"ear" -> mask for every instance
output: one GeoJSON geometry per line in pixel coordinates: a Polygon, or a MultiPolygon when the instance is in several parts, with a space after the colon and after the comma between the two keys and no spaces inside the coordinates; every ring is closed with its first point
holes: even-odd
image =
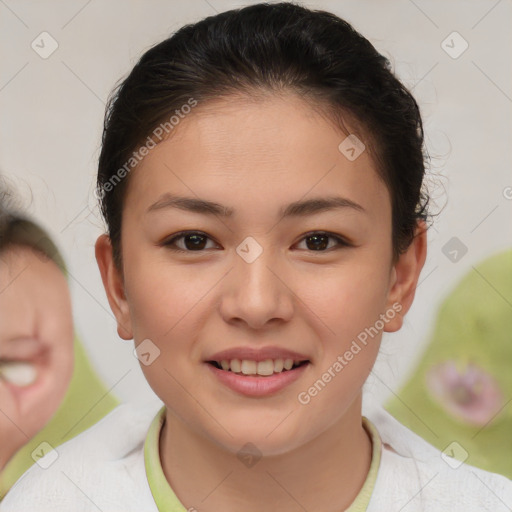
{"type": "Polygon", "coordinates": [[[105,233],[97,239],[95,246],[95,254],[102,280],[111,309],[116,318],[118,335],[125,340],[129,340],[133,339],[133,335],[128,303],[126,299],[123,278],[114,263],[113,251],[110,239],[105,233]]]}
{"type": "Polygon", "coordinates": [[[427,229],[425,221],[419,221],[415,230],[415,234],[412,242],[406,251],[400,255],[398,259],[391,269],[387,308],[391,308],[398,313],[389,321],[384,329],[385,332],[394,332],[399,330],[403,324],[403,318],[412,305],[420,273],[424,265],[427,251],[427,229]]]}

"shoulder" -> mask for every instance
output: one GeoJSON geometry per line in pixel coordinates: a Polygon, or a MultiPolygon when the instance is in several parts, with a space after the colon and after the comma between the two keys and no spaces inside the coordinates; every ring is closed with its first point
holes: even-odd
{"type": "Polygon", "coordinates": [[[146,435],[152,420],[162,405],[155,403],[148,406],[139,407],[132,404],[121,404],[94,425],[69,441],[55,448],[50,446],[40,445],[41,455],[33,466],[22,475],[0,504],[0,512],[61,512],[72,510],[76,512],[95,511],[99,509],[105,512],[156,511],[145,473],[143,448],[146,435]]]}
{"type": "Polygon", "coordinates": [[[431,445],[399,422],[381,407],[374,407],[365,414],[376,427],[382,440],[382,458],[373,495],[368,512],[380,510],[384,507],[400,509],[407,506],[407,510],[431,512],[445,510],[453,512],[490,511],[506,510],[512,506],[512,481],[502,475],[486,471],[464,463],[460,459],[464,460],[464,448],[454,440],[443,452],[431,445]]]}

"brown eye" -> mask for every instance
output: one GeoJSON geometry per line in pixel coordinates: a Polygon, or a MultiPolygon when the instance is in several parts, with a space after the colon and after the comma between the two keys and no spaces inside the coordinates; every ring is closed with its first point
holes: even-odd
{"type": "Polygon", "coordinates": [[[329,233],[321,232],[315,232],[309,234],[305,236],[302,240],[306,242],[306,246],[308,250],[313,251],[320,252],[324,252],[328,249],[334,248],[342,246],[350,246],[343,238],[329,233]],[[329,247],[329,239],[333,240],[337,243],[333,246],[329,247]]]}
{"type": "Polygon", "coordinates": [[[200,252],[204,250],[208,240],[212,240],[208,236],[203,233],[199,232],[183,232],[174,236],[166,241],[163,245],[174,251],[181,252],[200,252]],[[181,247],[177,247],[176,242],[179,240],[184,242],[181,247]]]}

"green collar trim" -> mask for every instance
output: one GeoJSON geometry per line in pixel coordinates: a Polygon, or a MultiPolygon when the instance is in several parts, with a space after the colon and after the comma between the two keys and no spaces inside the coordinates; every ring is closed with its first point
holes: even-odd
{"type": "MultiPolygon", "coordinates": [[[[165,420],[166,408],[165,404],[158,412],[151,423],[144,445],[144,460],[148,483],[159,512],[187,512],[187,510],[175,495],[164,474],[161,464],[159,452],[159,446],[161,430],[165,420]]],[[[376,427],[363,415],[362,420],[363,426],[370,436],[372,443],[372,459],[370,469],[362,488],[354,501],[345,512],[365,512],[371,499],[381,461],[382,442],[376,427]]]]}
{"type": "Polygon", "coordinates": [[[376,427],[369,419],[363,416],[362,421],[363,426],[370,437],[372,444],[372,456],[370,468],[367,476],[362,488],[352,504],[349,507],[345,512],[365,512],[369,504],[375,485],[380,465],[382,449],[382,442],[380,436],[376,427]]]}
{"type": "Polygon", "coordinates": [[[188,512],[178,499],[166,479],[161,464],[159,452],[159,445],[161,429],[165,420],[166,407],[164,406],[159,411],[153,420],[150,426],[144,445],[144,457],[147,479],[154,499],[158,509],[161,512],[188,512]]]}

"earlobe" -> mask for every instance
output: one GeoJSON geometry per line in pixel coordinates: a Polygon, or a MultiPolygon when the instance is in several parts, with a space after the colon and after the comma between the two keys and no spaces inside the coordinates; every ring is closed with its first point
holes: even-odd
{"type": "Polygon", "coordinates": [[[95,246],[95,254],[104,287],[106,292],[110,307],[116,318],[117,324],[117,330],[120,337],[125,340],[129,340],[133,339],[132,329],[128,303],[126,299],[123,280],[119,272],[114,263],[112,247],[109,236],[105,234],[98,237],[95,246]]]}
{"type": "Polygon", "coordinates": [[[412,242],[406,251],[400,255],[397,261],[393,266],[390,276],[390,287],[387,307],[393,309],[396,313],[393,319],[386,324],[385,332],[394,332],[400,329],[403,324],[403,318],[412,305],[416,290],[420,273],[425,263],[427,248],[426,225],[424,221],[419,221],[416,228],[414,237],[412,242]]]}

